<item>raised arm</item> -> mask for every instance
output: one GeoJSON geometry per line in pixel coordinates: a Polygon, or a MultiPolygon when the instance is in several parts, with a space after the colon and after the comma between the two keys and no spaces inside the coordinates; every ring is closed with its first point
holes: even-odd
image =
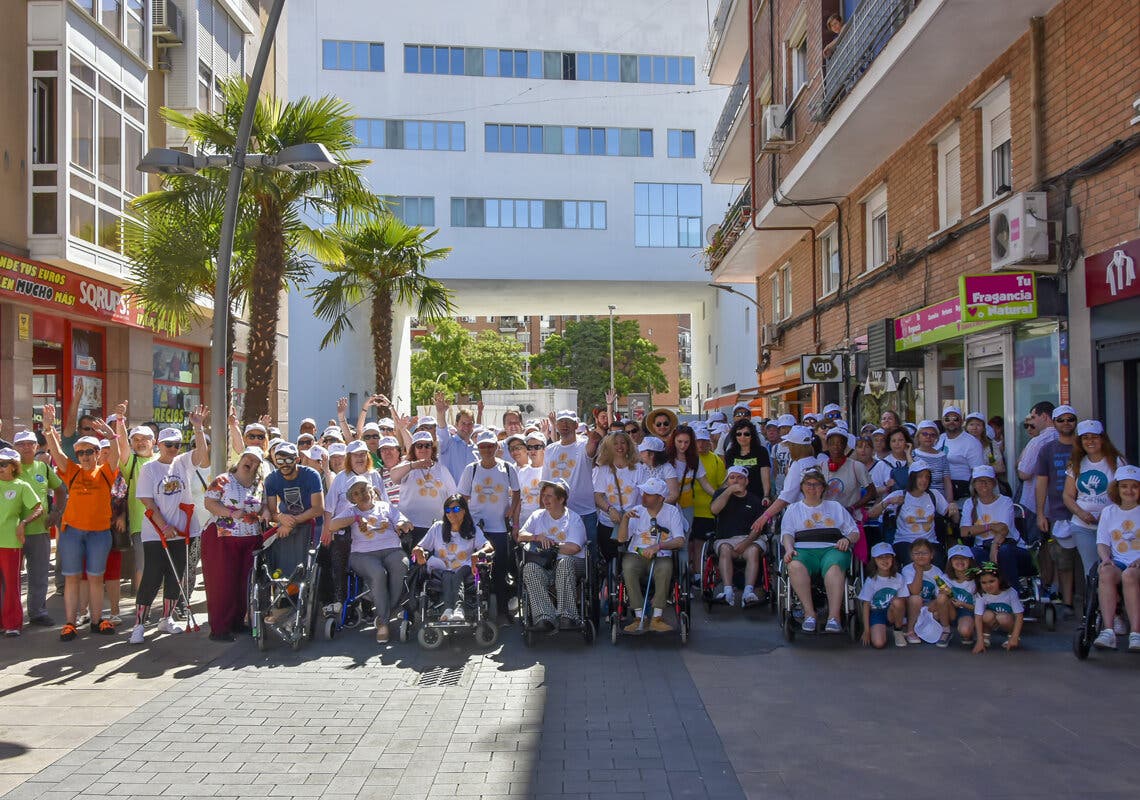
{"type": "Polygon", "coordinates": [[[228,425],[229,447],[236,454],[240,454],[244,449],[244,440],[235,409],[231,405],[227,421],[228,425]]]}
{"type": "Polygon", "coordinates": [[[43,406],[43,420],[44,432],[48,450],[56,467],[63,470],[69,461],[68,457],[63,453],[58,434],[55,428],[55,414],[54,405],[47,403],[43,406]]]}
{"type": "Polygon", "coordinates": [[[195,467],[206,468],[210,466],[210,458],[209,447],[204,430],[204,422],[209,412],[208,408],[203,405],[197,405],[188,417],[194,433],[194,448],[191,454],[191,462],[195,467]]]}

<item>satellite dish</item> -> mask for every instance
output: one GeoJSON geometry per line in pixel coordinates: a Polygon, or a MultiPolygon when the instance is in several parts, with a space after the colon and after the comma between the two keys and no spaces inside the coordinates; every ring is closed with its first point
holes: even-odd
{"type": "Polygon", "coordinates": [[[706,244],[712,244],[716,234],[719,230],[719,226],[716,224],[711,224],[706,230],[705,234],[706,244]]]}

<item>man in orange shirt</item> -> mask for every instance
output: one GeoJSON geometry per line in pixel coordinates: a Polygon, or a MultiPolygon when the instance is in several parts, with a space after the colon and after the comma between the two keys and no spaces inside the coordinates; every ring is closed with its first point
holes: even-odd
{"type": "Polygon", "coordinates": [[[81,576],[86,569],[88,582],[92,632],[108,635],[115,633],[114,625],[108,619],[96,619],[95,615],[102,613],[104,594],[103,575],[111,545],[111,489],[118,475],[119,443],[117,434],[101,419],[91,422],[97,433],[111,441],[111,457],[106,464],[98,464],[99,439],[92,436],[80,436],[74,447],[78,463],[72,461],[63,453],[58,433],[55,429],[55,410],[51,404],[44,404],[43,422],[46,441],[58,474],[68,489],[69,495],[57,544],[57,555],[65,581],[64,593],[66,621],[60,633],[60,641],[70,641],[77,637],[76,620],[81,576]]]}

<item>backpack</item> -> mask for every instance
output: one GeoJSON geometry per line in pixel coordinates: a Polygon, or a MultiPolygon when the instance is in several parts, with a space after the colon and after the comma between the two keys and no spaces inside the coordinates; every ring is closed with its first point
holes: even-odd
{"type": "Polygon", "coordinates": [[[131,472],[125,479],[121,469],[111,487],[111,504],[112,516],[111,527],[113,548],[117,550],[126,550],[131,548],[130,492],[129,485],[134,476],[138,466],[138,456],[133,454],[131,460],[131,472]]]}

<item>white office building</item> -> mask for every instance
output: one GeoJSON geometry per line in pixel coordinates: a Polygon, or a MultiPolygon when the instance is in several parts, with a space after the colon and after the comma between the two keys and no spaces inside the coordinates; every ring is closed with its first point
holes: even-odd
{"type": "MultiPolygon", "coordinates": [[[[722,219],[735,190],[710,184],[702,160],[728,88],[709,86],[702,62],[708,31],[705,3],[687,0],[665,4],[652,0],[466,4],[428,0],[412,4],[366,0],[291,0],[289,7],[289,88],[292,97],[332,94],[350,102],[358,115],[359,156],[372,161],[365,174],[374,191],[398,198],[397,212],[409,222],[441,230],[433,243],[455,249],[433,273],[455,288],[459,314],[606,314],[610,304],[622,315],[687,312],[692,318],[693,393],[701,400],[755,384],[757,331],[750,303],[710,288],[702,253],[708,227],[722,219]]],[[[373,384],[367,320],[363,311],[352,338],[322,353],[317,348],[327,326],[312,317],[310,300],[296,291],[290,295],[290,416],[324,415],[339,395],[362,397],[373,384]]],[[[409,352],[407,316],[396,320],[394,394],[407,405],[409,352]]],[[[752,295],[754,286],[736,287],[752,295]]]]}

